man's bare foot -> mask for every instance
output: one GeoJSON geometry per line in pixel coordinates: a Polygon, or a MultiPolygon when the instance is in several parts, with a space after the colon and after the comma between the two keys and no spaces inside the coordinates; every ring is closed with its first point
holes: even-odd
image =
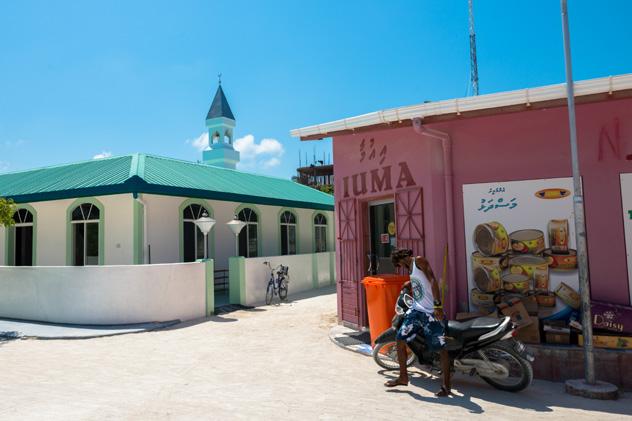
{"type": "Polygon", "coordinates": [[[435,393],[435,396],[440,397],[445,397],[451,395],[451,391],[450,389],[445,387],[443,385],[439,391],[435,393]]]}
{"type": "Polygon", "coordinates": [[[403,380],[398,377],[398,378],[390,380],[384,383],[385,386],[388,387],[403,386],[407,386],[408,384],[408,380],[403,380]]]}

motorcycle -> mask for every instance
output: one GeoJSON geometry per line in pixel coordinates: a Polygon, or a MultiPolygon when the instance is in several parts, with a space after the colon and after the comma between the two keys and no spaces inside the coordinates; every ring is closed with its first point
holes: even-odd
{"type": "MultiPolygon", "coordinates": [[[[473,376],[477,375],[490,385],[500,390],[518,392],[529,386],[533,379],[533,371],[531,363],[534,359],[527,351],[525,345],[515,338],[517,329],[508,316],[501,319],[487,317],[480,317],[466,322],[448,321],[446,332],[446,348],[449,354],[453,371],[473,376]]],[[[392,326],[376,338],[372,354],[375,362],[384,369],[400,369],[397,357],[396,333],[402,324],[406,313],[412,306],[413,300],[411,296],[402,291],[399,296],[395,308],[396,313],[392,320],[392,326]]],[[[434,374],[440,374],[439,353],[430,351],[426,345],[423,335],[417,335],[408,345],[407,366],[412,366],[417,361],[419,365],[427,365],[434,374]]]]}

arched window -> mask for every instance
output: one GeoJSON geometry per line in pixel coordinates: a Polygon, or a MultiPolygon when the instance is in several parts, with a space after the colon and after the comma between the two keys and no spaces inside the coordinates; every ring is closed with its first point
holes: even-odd
{"type": "Polygon", "coordinates": [[[324,215],[319,213],[314,218],[314,227],[315,251],[316,253],[323,252],[327,251],[327,241],[326,237],[327,225],[327,221],[324,215]]]}
{"type": "MultiPolygon", "coordinates": [[[[204,215],[209,216],[210,214],[206,208],[198,204],[191,204],[184,209],[182,217],[183,229],[183,235],[182,239],[183,243],[183,262],[191,262],[196,260],[205,258],[204,236],[201,230],[195,225],[195,221],[204,215]]],[[[207,237],[207,250],[210,250],[208,243],[210,236],[209,234],[207,237]]]]}
{"type": "Polygon", "coordinates": [[[72,212],[71,216],[72,234],[72,264],[76,266],[95,265],[99,265],[99,231],[100,211],[98,207],[91,203],[83,203],[75,208],[72,212]]]}
{"type": "Polygon", "coordinates": [[[246,226],[242,229],[239,235],[239,255],[243,257],[258,257],[258,216],[256,212],[250,208],[244,208],[237,215],[239,220],[246,222],[246,226]]]}
{"type": "Polygon", "coordinates": [[[217,131],[213,133],[212,138],[211,140],[210,138],[210,143],[212,144],[217,143],[219,142],[220,136],[219,131],[218,133],[217,131]]]}
{"type": "Polygon", "coordinates": [[[296,243],[296,218],[294,214],[290,211],[286,211],[281,214],[280,221],[281,247],[281,255],[291,255],[296,254],[297,250],[296,243]]]}
{"type": "Polygon", "coordinates": [[[16,266],[33,266],[34,228],[34,216],[28,209],[20,209],[13,214],[13,219],[15,223],[14,240],[14,247],[13,252],[14,260],[13,264],[16,266]]]}

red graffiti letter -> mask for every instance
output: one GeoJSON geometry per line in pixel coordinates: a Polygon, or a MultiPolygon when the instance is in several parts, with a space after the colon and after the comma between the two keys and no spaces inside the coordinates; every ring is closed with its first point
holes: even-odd
{"type": "Polygon", "coordinates": [[[414,180],[406,162],[401,162],[398,164],[400,167],[400,173],[396,187],[399,188],[403,187],[405,182],[405,187],[415,186],[416,184],[414,180]]]}
{"type": "Polygon", "coordinates": [[[616,117],[614,120],[614,142],[612,139],[605,125],[601,129],[599,136],[598,147],[598,161],[602,161],[604,157],[603,149],[603,145],[604,141],[606,141],[612,152],[617,159],[621,159],[620,152],[619,120],[616,117]]]}
{"type": "Polygon", "coordinates": [[[379,173],[379,169],[375,169],[371,170],[371,192],[374,193],[379,191],[380,192],[384,190],[392,190],[391,181],[391,166],[386,166],[382,168],[382,176],[380,179],[379,173]]]}

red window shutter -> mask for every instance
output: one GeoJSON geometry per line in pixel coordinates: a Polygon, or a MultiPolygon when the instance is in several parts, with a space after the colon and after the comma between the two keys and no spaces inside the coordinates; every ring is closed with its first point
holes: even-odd
{"type": "Polygon", "coordinates": [[[425,255],[423,204],[423,189],[414,187],[416,188],[405,189],[397,191],[395,195],[395,205],[397,236],[397,248],[403,248],[412,249],[415,255],[425,255]]]}
{"type": "Polygon", "coordinates": [[[357,201],[354,199],[346,199],[338,202],[338,214],[340,229],[340,250],[338,254],[340,260],[339,299],[339,303],[342,320],[355,324],[359,324],[359,271],[359,247],[357,201]]]}

